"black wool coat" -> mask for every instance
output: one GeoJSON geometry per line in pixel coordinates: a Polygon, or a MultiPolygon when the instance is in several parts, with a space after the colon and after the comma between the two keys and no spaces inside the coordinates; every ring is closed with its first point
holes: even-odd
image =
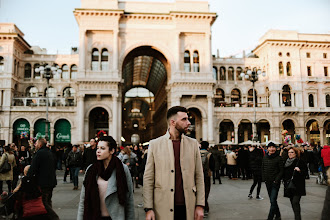
{"type": "MultiPolygon", "coordinates": [[[[295,191],[294,195],[305,196],[306,194],[305,179],[307,171],[307,167],[306,163],[302,160],[298,160],[297,157],[290,166],[286,167],[284,167],[284,171],[283,178],[284,186],[285,188],[288,182],[292,177],[293,174],[293,182],[296,187],[296,191],[295,191]],[[298,168],[299,166],[300,172],[296,171],[294,171],[294,169],[297,165],[298,168]]],[[[285,189],[284,191],[284,196],[286,197],[290,197],[285,193],[285,189]]]]}

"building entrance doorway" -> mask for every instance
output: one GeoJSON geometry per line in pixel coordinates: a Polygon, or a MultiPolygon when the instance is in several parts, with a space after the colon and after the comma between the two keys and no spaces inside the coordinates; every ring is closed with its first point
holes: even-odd
{"type": "Polygon", "coordinates": [[[142,46],[132,50],[125,58],[123,63],[122,70],[123,83],[122,90],[122,101],[123,105],[122,112],[122,138],[123,144],[131,144],[136,141],[131,140],[133,134],[138,135],[141,143],[147,142],[151,139],[161,136],[166,132],[167,126],[166,118],[167,106],[167,94],[165,88],[167,84],[167,74],[170,68],[168,61],[160,51],[150,46],[142,46]]]}
{"type": "Polygon", "coordinates": [[[89,115],[89,139],[93,138],[97,138],[101,137],[105,135],[109,135],[109,116],[108,111],[101,107],[97,107],[92,110],[89,115]]]}

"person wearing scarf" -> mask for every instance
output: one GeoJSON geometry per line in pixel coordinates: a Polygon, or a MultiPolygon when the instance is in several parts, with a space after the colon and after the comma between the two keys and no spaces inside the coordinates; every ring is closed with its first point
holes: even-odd
{"type": "Polygon", "coordinates": [[[121,162],[114,154],[117,146],[115,140],[110,136],[105,136],[100,138],[97,148],[96,154],[97,156],[97,161],[88,167],[86,171],[81,192],[77,218],[79,220],[135,220],[134,213],[133,186],[128,167],[121,162]]]}
{"type": "Polygon", "coordinates": [[[306,163],[302,160],[298,159],[300,158],[300,153],[301,153],[299,149],[295,147],[292,147],[288,148],[288,158],[285,163],[284,166],[284,172],[283,176],[284,188],[286,189],[287,185],[293,176],[293,182],[296,188],[295,193],[294,191],[293,195],[288,195],[284,189],[284,197],[288,197],[290,200],[294,214],[295,218],[295,220],[300,220],[301,218],[301,211],[300,202],[301,196],[305,196],[306,194],[305,179],[307,171],[307,167],[306,163]]]}

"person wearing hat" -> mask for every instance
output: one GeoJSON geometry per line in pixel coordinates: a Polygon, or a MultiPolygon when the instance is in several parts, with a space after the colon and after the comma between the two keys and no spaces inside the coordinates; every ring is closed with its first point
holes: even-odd
{"type": "Polygon", "coordinates": [[[267,190],[270,200],[270,204],[271,204],[267,220],[272,220],[275,218],[277,220],[281,219],[281,216],[279,208],[277,201],[278,193],[279,191],[284,168],[283,167],[283,161],[278,152],[274,143],[270,142],[267,146],[267,152],[263,159],[262,164],[262,180],[265,182],[267,190]]]}

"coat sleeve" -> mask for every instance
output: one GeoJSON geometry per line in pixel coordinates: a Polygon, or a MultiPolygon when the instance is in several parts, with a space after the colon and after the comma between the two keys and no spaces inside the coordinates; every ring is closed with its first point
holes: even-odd
{"type": "MultiPolygon", "coordinates": [[[[78,206],[77,220],[83,220],[84,208],[85,192],[85,188],[83,183],[82,186],[81,191],[80,198],[78,206]]],[[[86,170],[84,178],[85,180],[86,176],[88,169],[93,165],[89,165],[86,169],[86,170]]]]}
{"type": "Polygon", "coordinates": [[[147,160],[144,174],[143,181],[143,193],[144,207],[147,208],[154,208],[154,202],[153,200],[154,196],[154,192],[155,168],[153,150],[153,145],[152,147],[153,142],[150,142],[149,148],[148,149],[147,160]]]}
{"type": "Polygon", "coordinates": [[[5,156],[5,152],[1,157],[0,162],[0,167],[2,167],[4,163],[6,155],[5,156]]]}
{"type": "Polygon", "coordinates": [[[128,191],[126,197],[125,215],[125,219],[132,220],[136,219],[135,218],[134,202],[133,189],[133,184],[131,180],[132,179],[131,176],[130,172],[127,166],[123,164],[126,177],[128,187],[128,191]]]}
{"type": "Polygon", "coordinates": [[[195,180],[197,193],[196,200],[196,205],[203,206],[205,206],[205,200],[204,177],[202,164],[200,151],[198,146],[198,142],[196,140],[195,151],[195,180]]]}
{"type": "Polygon", "coordinates": [[[281,180],[283,176],[284,172],[284,165],[282,157],[280,157],[278,165],[279,166],[278,169],[279,167],[279,172],[275,179],[275,182],[280,183],[281,180]]]}
{"type": "Polygon", "coordinates": [[[39,161],[41,161],[37,158],[39,158],[39,154],[40,153],[36,152],[33,157],[31,165],[28,171],[27,176],[31,177],[36,174],[37,174],[37,172],[39,165],[39,161]]]}

